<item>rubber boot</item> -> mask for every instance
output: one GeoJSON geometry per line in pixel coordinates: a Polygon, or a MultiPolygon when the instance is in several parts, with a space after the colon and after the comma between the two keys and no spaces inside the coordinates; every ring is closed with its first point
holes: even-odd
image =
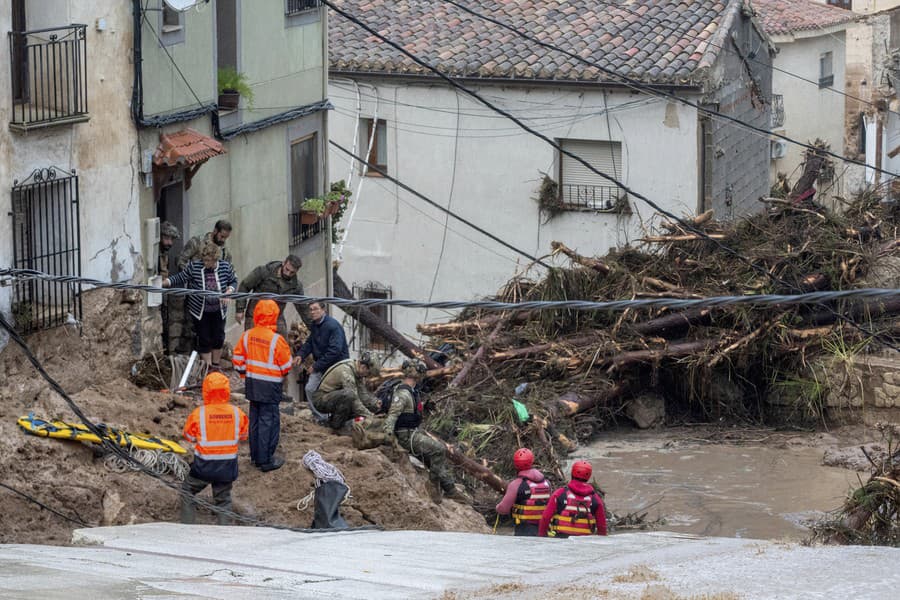
{"type": "Polygon", "coordinates": [[[286,463],[283,457],[277,456],[273,456],[270,463],[259,466],[259,469],[264,472],[267,472],[279,469],[286,463]]]}
{"type": "Polygon", "coordinates": [[[444,491],[444,496],[447,498],[463,504],[470,504],[473,502],[473,498],[464,490],[459,485],[453,485],[444,491]]]}
{"type": "Polygon", "coordinates": [[[180,520],[182,524],[195,524],[196,520],[196,509],[192,498],[181,496],[181,503],[180,520]]]}

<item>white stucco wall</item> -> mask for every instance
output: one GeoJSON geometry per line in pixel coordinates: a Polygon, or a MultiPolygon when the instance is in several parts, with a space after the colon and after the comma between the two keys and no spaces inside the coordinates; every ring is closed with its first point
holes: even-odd
{"type": "MultiPolygon", "coordinates": [[[[844,155],[844,134],[845,100],[844,92],[846,43],[843,30],[824,35],[789,40],[776,38],[776,45],[779,51],[774,61],[773,82],[773,93],[783,95],[785,112],[783,132],[786,136],[804,142],[810,142],[820,138],[829,143],[832,152],[844,155]],[[820,79],[820,56],[827,52],[832,52],[834,83],[830,88],[820,88],[814,84],[799,80],[795,75],[816,83],[820,79]]],[[[786,156],[772,161],[772,181],[777,172],[787,173],[794,181],[799,175],[805,149],[797,144],[788,144],[786,156]]],[[[836,165],[836,172],[840,173],[844,165],[836,165]]]]}
{"type": "MultiPolygon", "coordinates": [[[[575,212],[558,215],[547,223],[535,200],[543,171],[559,179],[556,150],[475,101],[443,86],[390,84],[376,83],[378,102],[371,84],[362,85],[362,117],[371,118],[375,113],[388,122],[388,174],[534,257],[548,253],[551,241],[558,240],[586,255],[604,254],[609,248],[633,242],[653,219],[653,211],[638,200],[629,197],[633,215],[575,212]]],[[[446,215],[381,177],[365,177],[362,185],[339,272],[349,286],[372,281],[392,287],[394,298],[425,300],[478,298],[492,294],[530,261],[450,217],[444,238],[446,215]]],[[[605,116],[603,92],[578,89],[542,88],[521,89],[484,86],[478,90],[549,137],[558,139],[611,140],[622,142],[622,180],[675,214],[692,214],[698,205],[698,124],[694,109],[625,91],[608,93],[609,121],[605,116]]],[[[353,146],[358,115],[354,83],[332,78],[329,95],[336,108],[329,116],[330,138],[348,149],[353,146]]],[[[360,182],[359,171],[341,151],[330,149],[330,181],[351,178],[354,192],[360,182]]],[[[426,320],[425,310],[393,308],[393,324],[403,333],[416,338],[415,325],[426,320]]],[[[430,310],[427,321],[447,320],[447,312],[430,310]]],[[[364,155],[366,140],[357,141],[357,154],[364,155]]]]}
{"type": "MultiPolygon", "coordinates": [[[[0,201],[0,265],[12,265],[12,236],[10,220],[10,193],[14,180],[25,180],[35,169],[52,166],[75,171],[80,179],[81,263],[83,276],[104,280],[123,281],[131,279],[139,263],[140,229],[134,166],[137,154],[136,135],[131,124],[129,109],[132,84],[131,49],[131,3],[111,0],[78,1],[70,0],[28,1],[26,8],[28,28],[87,23],[87,85],[90,120],[85,123],[56,126],[24,134],[11,132],[8,127],[11,117],[9,44],[5,40],[0,46],[0,201]],[[106,29],[99,32],[94,25],[99,17],[105,19],[106,29]]],[[[0,3],[0,31],[6,32],[11,30],[9,3],[0,3]]],[[[9,309],[8,288],[0,288],[0,309],[9,309]]]]}

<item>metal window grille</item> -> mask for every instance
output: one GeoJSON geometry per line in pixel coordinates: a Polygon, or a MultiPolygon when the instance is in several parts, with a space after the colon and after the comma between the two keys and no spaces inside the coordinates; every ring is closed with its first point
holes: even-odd
{"type": "MultiPolygon", "coordinates": [[[[23,182],[15,181],[12,190],[13,261],[16,269],[30,269],[56,275],[81,277],[81,269],[78,176],[55,167],[36,170],[23,182]]],[[[39,280],[23,280],[14,283],[13,314],[18,329],[23,333],[51,328],[62,324],[71,318],[80,321],[82,315],[81,284],[64,284],[39,280]]]]}
{"type": "Polygon", "coordinates": [[[14,129],[26,129],[30,126],[49,124],[83,119],[88,114],[88,99],[86,77],[86,25],[71,25],[62,27],[27,31],[14,31],[9,33],[13,106],[11,124],[14,129]]]}
{"type": "Polygon", "coordinates": [[[319,234],[326,230],[326,221],[324,217],[311,224],[304,224],[301,220],[302,212],[293,212],[288,215],[290,228],[290,245],[295,246],[319,234]]]}
{"type": "Polygon", "coordinates": [[[616,209],[623,191],[616,186],[602,186],[575,184],[563,184],[562,189],[562,204],[565,209],[581,209],[601,211],[610,211],[616,209]]]}
{"type": "Polygon", "coordinates": [[[781,94],[773,94],[772,109],[771,117],[772,121],[772,128],[779,128],[784,126],[785,119],[784,104],[784,96],[781,94]]]}
{"type": "Polygon", "coordinates": [[[318,0],[285,0],[285,15],[290,16],[309,10],[321,7],[321,2],[318,0]]]}
{"type": "MultiPolygon", "coordinates": [[[[368,350],[387,351],[391,348],[387,340],[377,333],[362,325],[359,325],[359,336],[354,336],[358,341],[358,350],[368,350]]],[[[354,297],[360,299],[392,299],[392,288],[375,282],[368,282],[363,284],[354,284],[352,291],[354,297]]],[[[371,311],[388,324],[392,326],[392,307],[387,305],[368,306],[371,311]]]]}

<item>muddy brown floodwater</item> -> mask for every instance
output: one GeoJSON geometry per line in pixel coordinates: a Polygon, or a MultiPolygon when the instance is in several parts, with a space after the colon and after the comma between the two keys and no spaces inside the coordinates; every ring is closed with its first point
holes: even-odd
{"type": "Polygon", "coordinates": [[[648,518],[664,517],[666,523],[658,528],[663,530],[714,536],[765,539],[802,539],[809,533],[805,524],[840,506],[848,491],[857,480],[856,471],[822,465],[823,448],[798,444],[784,446],[674,443],[670,440],[630,440],[614,436],[586,447],[577,457],[592,461],[596,480],[606,493],[609,510],[621,515],[636,511],[648,512],[648,518]]]}

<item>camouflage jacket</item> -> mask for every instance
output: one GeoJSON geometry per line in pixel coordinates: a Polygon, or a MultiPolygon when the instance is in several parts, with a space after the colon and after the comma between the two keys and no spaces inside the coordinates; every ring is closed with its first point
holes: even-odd
{"type": "Polygon", "coordinates": [[[164,279],[168,278],[169,274],[169,250],[159,250],[157,270],[158,275],[164,279]]]}
{"type": "MultiPolygon", "coordinates": [[[[238,292],[258,292],[288,295],[304,295],[304,289],[296,274],[289,281],[282,278],[278,271],[283,262],[279,261],[273,261],[254,269],[240,283],[238,292]]],[[[307,306],[296,302],[294,306],[304,323],[310,323],[307,306]]],[[[236,311],[241,314],[247,307],[247,299],[236,300],[236,311]]],[[[251,319],[256,300],[252,300],[246,318],[251,319]]],[[[278,302],[279,309],[283,313],[285,302],[278,302]]]]}
{"type": "Polygon", "coordinates": [[[415,400],[412,393],[404,386],[398,386],[393,391],[392,401],[383,425],[383,432],[387,434],[393,434],[397,420],[401,413],[411,413],[415,411],[415,400]]]}
{"type": "Polygon", "coordinates": [[[374,395],[368,389],[363,378],[359,376],[356,367],[356,362],[352,359],[347,359],[337,363],[327,370],[321,382],[317,391],[326,394],[343,389],[352,390],[360,401],[370,410],[374,410],[378,402],[374,395]]]}
{"type": "MultiPolygon", "coordinates": [[[[209,242],[213,241],[212,237],[213,233],[209,232],[204,235],[191,237],[185,245],[178,259],[177,265],[179,270],[183,270],[190,260],[200,260],[202,248],[209,242]]],[[[219,259],[233,264],[232,255],[226,244],[221,247],[221,254],[219,259]]]]}

